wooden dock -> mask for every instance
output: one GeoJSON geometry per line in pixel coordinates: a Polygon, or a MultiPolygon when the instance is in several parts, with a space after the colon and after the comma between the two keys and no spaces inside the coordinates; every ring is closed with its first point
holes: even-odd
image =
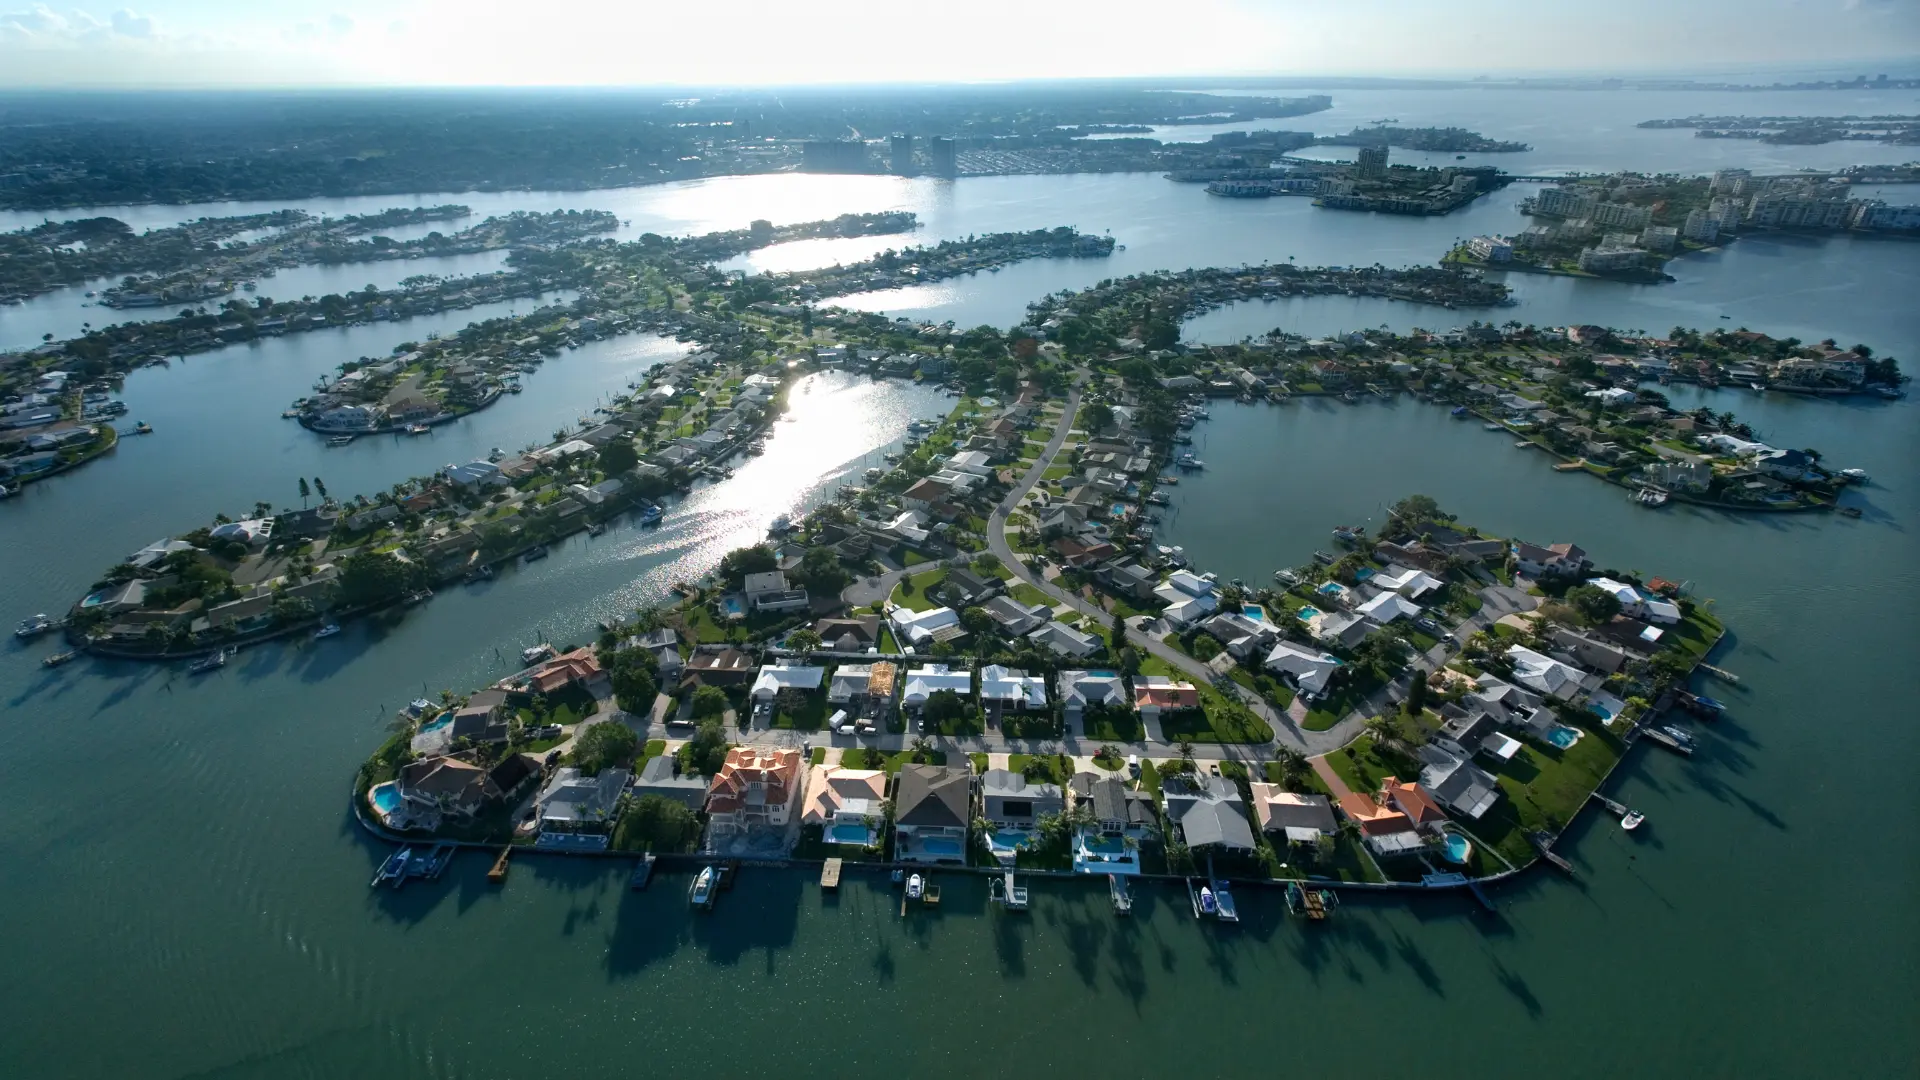
{"type": "Polygon", "coordinates": [[[1552,836],[1537,832],[1529,835],[1529,839],[1542,859],[1570,876],[1575,872],[1570,862],[1552,850],[1552,836]]]}
{"type": "Polygon", "coordinates": [[[1681,742],[1665,732],[1653,727],[1644,727],[1640,729],[1642,735],[1682,756],[1691,757],[1693,753],[1693,748],[1681,742]]]}
{"type": "Polygon", "coordinates": [[[1619,802],[1597,792],[1590,793],[1589,799],[1599,803],[1609,811],[1617,816],[1623,816],[1629,812],[1629,808],[1619,802]]]}
{"type": "Polygon", "coordinates": [[[837,890],[840,883],[843,865],[843,860],[838,857],[826,859],[823,865],[820,880],[820,886],[823,890],[830,891],[837,890]]]}
{"type": "Polygon", "coordinates": [[[1735,685],[1740,684],[1741,680],[1737,675],[1720,668],[1704,663],[1698,664],[1698,669],[1714,677],[1735,685]]]}
{"type": "Polygon", "coordinates": [[[495,884],[502,884],[507,878],[512,847],[509,845],[502,848],[496,860],[488,872],[487,877],[489,882],[495,884]]]}

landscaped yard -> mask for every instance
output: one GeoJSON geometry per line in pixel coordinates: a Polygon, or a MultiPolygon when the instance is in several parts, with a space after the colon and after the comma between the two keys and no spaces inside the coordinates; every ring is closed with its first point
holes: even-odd
{"type": "Polygon", "coordinates": [[[896,586],[891,597],[892,602],[911,611],[924,611],[941,606],[939,601],[927,595],[927,590],[944,579],[946,571],[943,567],[910,575],[896,586]],[[910,591],[907,586],[910,581],[912,587],[910,591]]]}
{"type": "Polygon", "coordinates": [[[1023,581],[1014,585],[1011,590],[1011,595],[1014,600],[1026,606],[1045,605],[1052,606],[1058,602],[1036,587],[1023,581]]]}
{"type": "Polygon", "coordinates": [[[1045,777],[1034,773],[1031,778],[1038,782],[1048,782],[1064,785],[1071,776],[1073,771],[1072,760],[1064,755],[1055,755],[1048,757],[1037,757],[1025,754],[1011,754],[1009,758],[1009,770],[1027,776],[1028,765],[1038,762],[1046,771],[1045,777]]]}
{"type": "MultiPolygon", "coordinates": [[[[857,747],[844,751],[840,766],[850,769],[881,769],[890,775],[897,773],[902,765],[916,762],[916,754],[910,750],[904,750],[890,755],[868,748],[857,747]]],[[[944,765],[948,762],[946,752],[935,750],[923,755],[921,763],[937,765],[944,765]]]]}

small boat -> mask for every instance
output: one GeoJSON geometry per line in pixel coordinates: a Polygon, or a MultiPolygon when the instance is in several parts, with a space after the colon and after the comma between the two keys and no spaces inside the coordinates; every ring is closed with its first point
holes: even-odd
{"type": "Polygon", "coordinates": [[[1466,406],[1458,406],[1450,411],[1450,415],[1456,418],[1462,418],[1468,416],[1470,411],[1466,406]]]}
{"type": "Polygon", "coordinates": [[[79,656],[77,651],[68,650],[47,656],[42,661],[42,665],[49,668],[61,666],[75,659],[79,656]]]}
{"type": "Polygon", "coordinates": [[[188,666],[187,671],[189,675],[195,675],[213,672],[224,667],[230,655],[227,650],[222,650],[194,662],[188,666]]]}
{"type": "Polygon", "coordinates": [[[1889,400],[1898,399],[1904,396],[1905,391],[1899,387],[1889,386],[1875,386],[1871,388],[1871,392],[1880,397],[1889,400]]]}
{"type": "Polygon", "coordinates": [[[1685,730],[1673,725],[1663,725],[1657,729],[1681,747],[1690,752],[1695,746],[1692,735],[1685,730]]]}
{"type": "Polygon", "coordinates": [[[1864,484],[1868,482],[1870,478],[1868,473],[1858,468],[1842,469],[1838,475],[1844,480],[1850,483],[1864,484]]]}
{"type": "Polygon", "coordinates": [[[370,883],[370,887],[378,887],[389,884],[398,889],[404,883],[413,855],[411,847],[403,847],[384,860],[370,883]]]}
{"type": "Polygon", "coordinates": [[[473,584],[494,579],[495,571],[491,565],[481,565],[468,573],[465,578],[466,583],[473,584]]]}
{"type": "Polygon", "coordinates": [[[330,622],[316,630],[313,635],[314,640],[322,639],[337,635],[342,631],[338,624],[330,622]]]}
{"type": "Polygon", "coordinates": [[[1224,883],[1216,883],[1214,895],[1217,918],[1224,922],[1238,923],[1237,908],[1229,891],[1224,883]]]}
{"type": "Polygon", "coordinates": [[[596,537],[601,535],[606,531],[606,527],[604,523],[595,522],[588,525],[585,531],[590,536],[596,537]]]}
{"type": "Polygon", "coordinates": [[[636,891],[645,890],[649,884],[658,857],[650,852],[645,852],[631,873],[629,879],[629,889],[636,891]]]}
{"type": "Polygon", "coordinates": [[[429,434],[431,430],[430,426],[424,423],[416,423],[406,427],[406,435],[415,436],[429,434]]]}
{"type": "Polygon", "coordinates": [[[537,545],[524,554],[523,560],[528,563],[546,558],[549,553],[548,548],[544,545],[537,545]]]}
{"type": "Polygon", "coordinates": [[[342,447],[351,444],[354,440],[354,436],[350,435],[340,435],[327,438],[326,445],[333,447],[342,447]]]}
{"type": "Polygon", "coordinates": [[[502,450],[497,446],[490,449],[487,460],[491,462],[497,462],[501,460],[506,456],[502,450]]]}
{"type": "Polygon", "coordinates": [[[0,499],[12,497],[16,495],[21,491],[22,484],[16,484],[10,487],[0,482],[0,499]]]}
{"type": "Polygon", "coordinates": [[[1504,429],[1501,424],[1489,422],[1483,425],[1484,429],[1488,431],[1500,431],[1504,429]]]}
{"type": "Polygon", "coordinates": [[[521,655],[524,662],[530,665],[549,659],[558,654],[551,644],[543,643],[523,650],[521,655]]]}
{"type": "Polygon", "coordinates": [[[1657,508],[1666,504],[1670,497],[1667,492],[1651,488],[1641,488],[1629,497],[1631,501],[1652,508],[1657,508]]]}
{"type": "Polygon", "coordinates": [[[56,623],[46,614],[40,613],[23,620],[16,628],[15,636],[21,638],[31,638],[52,629],[56,623]]]}
{"type": "Polygon", "coordinates": [[[906,883],[906,895],[909,900],[919,900],[924,896],[925,882],[921,874],[916,873],[909,876],[906,883]]]}
{"type": "Polygon", "coordinates": [[[1199,903],[1202,914],[1213,915],[1218,912],[1218,904],[1212,889],[1207,886],[1202,886],[1199,891],[1199,903]]]}
{"type": "Polygon", "coordinates": [[[1182,454],[1176,462],[1180,468],[1191,470],[1200,470],[1205,468],[1205,463],[1190,453],[1182,454]]]}
{"type": "Polygon", "coordinates": [[[1632,831],[1645,821],[1645,815],[1638,811],[1630,810],[1620,818],[1621,829],[1628,831],[1632,831]]]}
{"type": "Polygon", "coordinates": [[[403,603],[409,606],[417,605],[431,599],[434,595],[431,589],[423,587],[406,593],[403,597],[403,603]]]}
{"type": "Polygon", "coordinates": [[[1839,508],[1838,512],[1843,516],[1856,519],[1863,516],[1863,511],[1858,506],[1844,506],[1839,508]]]}
{"type": "Polygon", "coordinates": [[[713,866],[705,866],[694,879],[689,888],[689,903],[692,908],[710,909],[715,898],[716,884],[716,874],[713,866]]]}
{"type": "Polygon", "coordinates": [[[1345,525],[1336,527],[1331,531],[1337,540],[1348,543],[1355,543],[1364,537],[1364,528],[1345,525]]]}
{"type": "Polygon", "coordinates": [[[1298,583],[1300,576],[1292,570],[1288,569],[1281,569],[1274,572],[1273,576],[1276,581],[1284,585],[1292,585],[1298,583]]]}
{"type": "Polygon", "coordinates": [[[151,434],[153,429],[147,422],[140,422],[135,425],[134,433],[140,435],[151,434]]]}
{"type": "Polygon", "coordinates": [[[1766,388],[1761,382],[1750,382],[1750,388],[1757,392],[1763,392],[1766,388]]]}
{"type": "Polygon", "coordinates": [[[639,520],[642,525],[648,525],[658,523],[664,514],[662,508],[656,504],[649,503],[637,510],[639,520]]]}

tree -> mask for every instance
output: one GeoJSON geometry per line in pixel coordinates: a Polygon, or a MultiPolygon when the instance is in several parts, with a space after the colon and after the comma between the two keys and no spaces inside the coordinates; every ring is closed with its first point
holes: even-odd
{"type": "Polygon", "coordinates": [[[314,490],[324,502],[329,498],[326,486],[320,477],[315,476],[312,481],[314,490]]]}
{"type": "Polygon", "coordinates": [[[298,478],[298,489],[303,505],[304,510],[310,497],[310,489],[308,481],[305,477],[298,478]]]}
{"type": "Polygon", "coordinates": [[[708,720],[701,723],[694,736],[681,751],[684,769],[706,775],[717,774],[725,762],[728,745],[723,729],[717,720],[708,720]]]}
{"type": "Polygon", "coordinates": [[[1195,747],[1192,742],[1182,739],[1175,745],[1182,761],[1190,768],[1193,766],[1195,757],[1195,747]]]}
{"type": "Polygon", "coordinates": [[[1124,615],[1117,611],[1113,615],[1111,631],[1111,647],[1117,650],[1127,642],[1127,630],[1124,615]]]}
{"type": "Polygon", "coordinates": [[[598,453],[598,462],[601,469],[610,477],[618,477],[632,470],[639,463],[639,456],[631,440],[626,438],[618,438],[601,448],[598,453]]]}
{"type": "Polygon", "coordinates": [[[1365,721],[1363,728],[1373,739],[1376,746],[1389,749],[1399,744],[1399,732],[1392,720],[1385,716],[1374,716],[1365,721]]]}
{"type": "Polygon", "coordinates": [[[623,723],[612,719],[591,725],[575,739],[572,754],[573,764],[586,775],[595,775],[605,768],[623,765],[631,761],[639,745],[637,735],[623,723]]]}
{"type": "Polygon", "coordinates": [[[613,653],[607,666],[616,703],[622,711],[635,714],[649,714],[658,691],[652,668],[652,657],[642,649],[630,649],[613,653]]]}
{"type": "Polygon", "coordinates": [[[1096,434],[1109,428],[1114,423],[1114,412],[1110,406],[1102,402],[1094,402],[1083,407],[1080,417],[1081,425],[1089,434],[1096,434]]]}
{"type": "Polygon", "coordinates": [[[980,606],[971,606],[964,609],[960,615],[960,622],[970,633],[978,635],[991,633],[996,625],[991,616],[980,606]]]}
{"type": "Polygon", "coordinates": [[[1426,672],[1416,667],[1411,673],[1408,693],[1405,703],[1405,712],[1411,717],[1418,717],[1423,711],[1426,705],[1428,685],[1426,672]]]}
{"type": "Polygon", "coordinates": [[[1391,516],[1410,526],[1445,519],[1436,500],[1429,496],[1416,494],[1402,499],[1394,504],[1390,511],[1391,516]]]}
{"type": "Polygon", "coordinates": [[[720,561],[719,574],[724,580],[737,584],[747,574],[770,572],[777,568],[777,559],[772,549],[763,544],[732,550],[720,561]]]}
{"type": "Polygon", "coordinates": [[[714,719],[723,715],[729,703],[725,692],[715,686],[702,686],[695,690],[692,699],[692,715],[699,720],[714,719]]]}
{"type": "Polygon", "coordinates": [[[631,803],[623,815],[616,831],[617,846],[628,849],[684,851],[699,835],[700,825],[694,813],[682,804],[658,795],[644,795],[631,803]]]}
{"type": "Polygon", "coordinates": [[[408,565],[388,554],[362,551],[344,560],[340,566],[339,597],[344,606],[353,607],[379,603],[399,597],[410,586],[411,574],[408,565]]]}
{"type": "Polygon", "coordinates": [[[1583,584],[1567,590],[1565,601],[1588,625],[1602,625],[1620,613],[1621,603],[1614,595],[1595,585],[1583,584]]]}
{"type": "Polygon", "coordinates": [[[939,690],[929,696],[922,709],[922,716],[929,726],[938,730],[949,721],[965,719],[969,708],[959,694],[951,690],[939,690]]]}
{"type": "Polygon", "coordinates": [[[808,628],[802,628],[789,635],[786,642],[788,648],[800,653],[810,653],[821,648],[822,642],[820,635],[808,628]]]}

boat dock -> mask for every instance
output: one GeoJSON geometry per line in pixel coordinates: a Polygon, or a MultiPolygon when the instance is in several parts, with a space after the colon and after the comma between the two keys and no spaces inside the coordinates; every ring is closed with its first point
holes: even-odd
{"type": "Polygon", "coordinates": [[[1018,885],[1013,870],[1006,870],[1002,878],[994,879],[990,885],[990,900],[1000,903],[1007,911],[1024,911],[1028,909],[1029,899],[1027,887],[1018,885]]]}
{"type": "Polygon", "coordinates": [[[628,885],[629,889],[637,891],[646,889],[650,883],[651,876],[656,862],[656,856],[650,852],[646,852],[636,864],[630,875],[628,885]]]}
{"type": "Polygon", "coordinates": [[[1289,910],[1296,915],[1301,915],[1312,921],[1324,921],[1338,905],[1338,895],[1329,889],[1307,889],[1295,880],[1287,885],[1286,897],[1289,910]]]}
{"type": "Polygon", "coordinates": [[[497,884],[503,884],[507,877],[512,849],[511,844],[502,848],[496,860],[488,872],[487,876],[490,883],[497,884]]]}
{"type": "Polygon", "coordinates": [[[1225,923],[1238,923],[1237,908],[1231,895],[1224,883],[1216,880],[1211,883],[1214,894],[1216,905],[1216,910],[1215,914],[1218,921],[1225,923]]]}
{"type": "Polygon", "coordinates": [[[1133,902],[1127,884],[1122,876],[1114,874],[1108,874],[1108,879],[1110,898],[1116,915],[1130,915],[1133,902]]]}
{"type": "Polygon", "coordinates": [[[411,846],[402,847],[385,860],[370,883],[371,888],[389,884],[396,889],[402,887],[409,878],[436,880],[450,863],[458,845],[440,842],[425,852],[411,846]]]}
{"type": "Polygon", "coordinates": [[[1704,663],[1698,664],[1698,669],[1714,677],[1731,684],[1738,685],[1741,681],[1737,675],[1720,668],[1704,663]]]}
{"type": "Polygon", "coordinates": [[[822,890],[829,891],[837,890],[839,886],[843,867],[843,860],[838,857],[826,859],[823,865],[820,880],[820,886],[822,890]]]}
{"type": "Polygon", "coordinates": [[[1563,857],[1552,851],[1553,838],[1546,833],[1536,832],[1529,835],[1529,839],[1542,859],[1570,876],[1575,872],[1571,863],[1563,857]]]}

